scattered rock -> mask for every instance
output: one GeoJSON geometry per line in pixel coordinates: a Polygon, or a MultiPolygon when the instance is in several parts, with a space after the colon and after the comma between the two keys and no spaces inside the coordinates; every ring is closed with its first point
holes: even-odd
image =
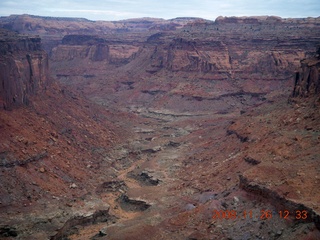
{"type": "Polygon", "coordinates": [[[261,163],[261,161],[255,159],[247,156],[247,157],[244,158],[244,160],[248,163],[252,165],[257,165],[261,163]]]}
{"type": "Polygon", "coordinates": [[[45,172],[45,168],[41,167],[39,170],[39,172],[44,173],[45,172]]]}
{"type": "Polygon", "coordinates": [[[148,209],[151,205],[145,202],[145,201],[133,199],[129,198],[127,195],[123,194],[118,198],[118,200],[120,203],[121,208],[127,211],[144,211],[148,209]]]}
{"type": "Polygon", "coordinates": [[[70,186],[71,189],[73,189],[77,188],[77,185],[74,183],[73,182],[70,186]]]}
{"type": "Polygon", "coordinates": [[[142,179],[142,180],[147,182],[151,184],[152,185],[158,185],[160,181],[159,179],[153,176],[150,172],[146,171],[142,171],[142,174],[141,172],[140,176],[142,179]]]}
{"type": "Polygon", "coordinates": [[[73,217],[66,221],[64,225],[59,229],[55,235],[50,238],[51,240],[68,239],[67,237],[72,234],[74,234],[77,230],[76,226],[84,226],[89,224],[93,224],[101,222],[114,221],[115,217],[109,214],[109,207],[108,209],[98,210],[83,214],[73,216],[73,217]]]}
{"type": "Polygon", "coordinates": [[[221,203],[221,207],[222,206],[224,210],[228,208],[228,204],[224,201],[221,203]]]}
{"type": "Polygon", "coordinates": [[[165,145],[168,147],[174,147],[175,148],[180,146],[181,144],[177,142],[172,141],[168,141],[170,142],[165,145]]]}
{"type": "Polygon", "coordinates": [[[107,231],[106,228],[104,228],[99,231],[99,236],[102,236],[100,237],[105,236],[107,235],[107,231]]]}
{"type": "Polygon", "coordinates": [[[188,203],[185,207],[185,210],[189,211],[194,209],[195,208],[196,208],[194,205],[189,203],[189,205],[188,203]]]}
{"type": "Polygon", "coordinates": [[[281,236],[282,235],[282,231],[280,230],[276,232],[276,236],[281,236]]]}
{"type": "Polygon", "coordinates": [[[98,194],[104,192],[108,192],[125,191],[127,190],[127,186],[124,181],[114,180],[110,181],[108,181],[103,183],[99,186],[98,186],[96,191],[98,194]]]}
{"type": "Polygon", "coordinates": [[[161,181],[160,179],[156,177],[154,173],[150,170],[146,170],[140,171],[139,169],[141,168],[137,167],[136,169],[128,173],[128,177],[133,178],[139,181],[143,184],[148,186],[149,185],[154,186],[158,185],[161,181]]]}
{"type": "Polygon", "coordinates": [[[147,153],[154,153],[158,152],[162,150],[162,147],[160,146],[156,146],[152,148],[149,148],[142,150],[142,152],[147,153]]]}
{"type": "Polygon", "coordinates": [[[3,226],[5,227],[0,227],[0,237],[17,237],[18,235],[18,233],[17,233],[15,228],[7,226],[3,226]]]}

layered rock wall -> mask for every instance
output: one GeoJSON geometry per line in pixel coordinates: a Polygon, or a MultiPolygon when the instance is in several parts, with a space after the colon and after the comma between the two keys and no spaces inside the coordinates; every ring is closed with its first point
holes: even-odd
{"type": "Polygon", "coordinates": [[[51,59],[56,62],[86,59],[94,62],[98,62],[105,61],[108,63],[115,63],[119,64],[128,62],[140,48],[133,45],[129,45],[124,43],[119,44],[107,43],[106,39],[99,37],[88,35],[67,35],[62,39],[62,43],[57,47],[53,48],[52,53],[51,59]]]}
{"type": "Polygon", "coordinates": [[[0,49],[0,105],[2,108],[9,109],[16,105],[27,104],[29,103],[29,97],[45,87],[48,82],[48,56],[41,48],[41,39],[38,37],[32,37],[20,36],[13,33],[1,30],[0,49]]]}
{"type": "Polygon", "coordinates": [[[175,71],[180,71],[207,72],[214,72],[220,70],[228,70],[231,68],[229,60],[228,50],[226,45],[221,41],[206,41],[202,42],[196,41],[192,41],[185,39],[181,38],[179,39],[174,39],[169,45],[167,53],[168,56],[166,65],[168,70],[175,71]]]}
{"type": "Polygon", "coordinates": [[[296,72],[295,77],[294,89],[292,93],[292,98],[299,97],[314,97],[312,96],[320,97],[320,48],[319,46],[317,53],[314,57],[302,60],[300,69],[296,72]]]}
{"type": "Polygon", "coordinates": [[[91,21],[83,19],[49,18],[25,15],[0,18],[0,26],[23,33],[39,34],[44,42],[44,47],[54,62],[72,61],[77,59],[86,61],[112,63],[110,64],[124,65],[139,57],[144,59],[138,60],[139,70],[143,72],[155,73],[162,69],[174,72],[191,72],[205,74],[205,79],[254,80],[287,80],[291,78],[293,72],[299,67],[300,59],[305,58],[315,47],[319,42],[320,18],[288,19],[272,16],[250,17],[218,17],[215,22],[203,19],[183,18],[169,20],[157,19],[138,19],[113,22],[101,21],[91,21]]]}

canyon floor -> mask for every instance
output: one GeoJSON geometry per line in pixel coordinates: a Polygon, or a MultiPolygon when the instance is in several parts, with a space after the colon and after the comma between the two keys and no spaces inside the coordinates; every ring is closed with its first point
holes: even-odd
{"type": "Polygon", "coordinates": [[[297,211],[307,211],[311,216],[313,209],[317,212],[319,191],[316,186],[318,167],[315,161],[319,141],[318,134],[311,130],[320,126],[311,122],[319,117],[300,107],[288,106],[286,100],[268,107],[264,105],[260,106],[258,115],[251,111],[235,123],[230,123],[240,117],[235,114],[194,116],[176,116],[172,113],[158,114],[142,120],[143,124],[135,125],[136,137],[130,141],[141,152],[130,167],[119,171],[111,191],[106,190],[101,196],[101,200],[110,204],[110,214],[119,218],[115,223],[108,226],[102,223],[95,226],[80,226],[75,234],[70,235],[70,239],[215,239],[317,239],[320,235],[310,218],[299,221],[295,220],[297,211]],[[298,124],[294,113],[302,111],[304,116],[310,117],[309,130],[295,128],[298,124]],[[310,143],[310,160],[301,162],[306,157],[298,152],[298,156],[291,155],[291,149],[310,143]],[[229,131],[231,127],[235,131],[251,131],[255,134],[248,134],[248,139],[245,141],[229,131]],[[237,217],[216,215],[215,210],[222,211],[236,211],[237,217]],[[288,219],[281,216],[278,211],[290,211],[288,219]],[[302,203],[300,204],[291,204],[280,200],[284,196],[290,201],[302,203]],[[287,125],[277,132],[275,126],[287,125]],[[292,133],[292,128],[303,134],[292,133]],[[243,176],[249,183],[240,181],[243,176]],[[268,210],[272,216],[264,215],[268,210]],[[253,190],[246,191],[253,185],[253,190]],[[268,193],[269,188],[272,193],[268,193]]]}
{"type": "Polygon", "coordinates": [[[48,92],[34,100],[32,109],[24,108],[1,115],[2,130],[8,130],[8,141],[15,142],[17,150],[29,156],[45,147],[45,156],[28,163],[15,166],[1,166],[3,174],[11,175],[5,188],[11,185],[11,202],[3,202],[1,235],[11,239],[114,239],[316,239],[320,236],[315,224],[319,218],[319,166],[317,162],[319,155],[320,134],[319,113],[310,102],[289,103],[287,96],[280,96],[240,113],[236,111],[227,113],[182,113],[162,109],[128,108],[127,112],[105,110],[93,102],[82,100],[83,109],[76,106],[81,100],[70,92],[56,87],[55,92],[48,92]],[[78,132],[89,130],[85,127],[75,130],[75,125],[85,123],[89,125],[99,124],[103,117],[108,119],[109,128],[114,129],[115,143],[103,147],[92,149],[92,145],[99,145],[104,140],[95,138],[101,133],[84,133],[79,135],[87,140],[69,140],[78,132]],[[64,128],[59,116],[67,116],[71,132],[64,128]],[[97,159],[86,159],[89,145],[92,152],[96,151],[97,159]],[[74,144],[90,143],[83,147],[83,152],[78,154],[74,144]],[[68,100],[69,108],[62,108],[56,103],[68,100]],[[64,161],[72,158],[79,162],[75,165],[64,161]],[[29,127],[21,133],[21,125],[29,127]],[[21,113],[25,114],[24,122],[20,119],[21,113]],[[27,186],[17,186],[28,181],[27,186]],[[21,191],[20,198],[14,196],[21,191]],[[19,138],[13,130],[19,132],[19,138]]]}
{"type": "MultiPolygon", "coordinates": [[[[259,19],[221,19],[215,23],[197,19],[176,19],[169,22],[157,20],[136,20],[113,23],[94,23],[79,19],[71,20],[23,16],[13,16],[0,20],[24,33],[39,33],[49,54],[50,81],[25,103],[8,110],[0,109],[0,239],[200,239],[248,240],[253,239],[320,239],[320,166],[320,113],[318,94],[292,97],[293,89],[299,87],[293,73],[306,52],[310,53],[318,41],[319,19],[299,20],[259,19]],[[86,25],[93,33],[86,35],[78,35],[86,25]],[[97,36],[105,28],[114,32],[97,36]],[[282,33],[280,38],[273,32],[282,33]]],[[[30,63],[25,75],[34,77],[44,58],[33,64],[30,56],[20,52],[18,63],[21,77],[23,61],[30,63]]],[[[318,81],[319,57],[305,64],[316,68],[300,75],[318,81]]],[[[22,51],[22,44],[17,47],[2,47],[3,51],[22,51]]]]}

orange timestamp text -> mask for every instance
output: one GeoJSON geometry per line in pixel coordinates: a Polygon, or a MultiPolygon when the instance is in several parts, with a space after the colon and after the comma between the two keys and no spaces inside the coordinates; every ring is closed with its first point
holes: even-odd
{"type": "Polygon", "coordinates": [[[284,219],[288,219],[292,217],[297,220],[304,220],[308,219],[308,214],[307,210],[297,210],[293,211],[283,210],[277,212],[277,213],[273,212],[270,210],[261,210],[260,213],[256,214],[251,210],[247,211],[247,210],[240,211],[232,210],[218,210],[214,209],[213,212],[212,219],[229,219],[233,220],[240,219],[252,219],[269,220],[273,218],[276,215],[280,218],[284,219]]]}

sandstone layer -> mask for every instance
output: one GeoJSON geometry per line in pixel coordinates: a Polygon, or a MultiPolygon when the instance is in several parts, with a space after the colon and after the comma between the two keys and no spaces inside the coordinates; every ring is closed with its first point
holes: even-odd
{"type": "Polygon", "coordinates": [[[300,97],[304,98],[309,97],[317,97],[319,101],[320,85],[320,78],[319,74],[320,64],[320,48],[319,48],[316,55],[312,58],[305,59],[301,61],[301,66],[300,70],[296,73],[295,80],[294,89],[292,93],[292,97],[295,98],[300,97]]]}
{"type": "Polygon", "coordinates": [[[45,51],[42,50],[41,43],[41,39],[38,37],[31,37],[18,35],[9,31],[1,30],[0,35],[0,49],[1,53],[0,62],[0,70],[1,74],[0,79],[0,103],[2,108],[10,109],[13,105],[28,104],[30,96],[34,95],[38,91],[43,90],[47,85],[49,81],[48,60],[48,56],[45,51]]]}

